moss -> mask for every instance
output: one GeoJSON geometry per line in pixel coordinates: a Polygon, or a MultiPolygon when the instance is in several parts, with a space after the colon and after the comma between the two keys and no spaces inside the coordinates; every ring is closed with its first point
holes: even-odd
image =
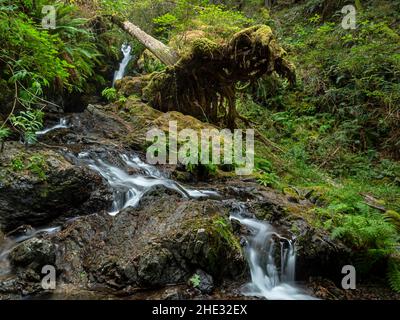
{"type": "Polygon", "coordinates": [[[222,217],[214,217],[212,223],[213,221],[213,227],[214,231],[218,233],[226,242],[229,246],[240,252],[241,252],[241,247],[239,242],[236,236],[233,234],[232,229],[230,222],[226,219],[222,217]]]}
{"type": "Polygon", "coordinates": [[[164,72],[154,72],[143,90],[143,98],[150,102],[151,106],[161,111],[178,111],[195,117],[201,120],[234,129],[237,125],[235,121],[242,118],[238,115],[236,108],[236,85],[240,82],[253,81],[261,77],[265,74],[270,74],[274,72],[288,79],[292,85],[295,81],[294,66],[284,59],[285,52],[278,44],[274,38],[271,28],[267,26],[259,25],[241,31],[233,36],[229,42],[217,43],[205,37],[195,39],[188,47],[180,60],[174,66],[168,67],[164,72]]]}
{"type": "Polygon", "coordinates": [[[208,58],[212,59],[219,56],[221,53],[221,46],[209,39],[205,38],[201,38],[194,40],[191,46],[191,52],[189,53],[189,57],[194,58],[208,58]]]}

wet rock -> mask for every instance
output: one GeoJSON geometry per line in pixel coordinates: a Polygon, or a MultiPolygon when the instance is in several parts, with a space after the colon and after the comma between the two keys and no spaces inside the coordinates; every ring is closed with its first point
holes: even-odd
{"type": "Polygon", "coordinates": [[[12,250],[9,257],[11,264],[14,269],[22,269],[26,271],[30,269],[36,272],[40,273],[43,266],[48,265],[54,265],[56,257],[56,246],[49,240],[34,238],[25,241],[12,250]]]}
{"type": "Polygon", "coordinates": [[[108,208],[111,202],[111,192],[98,174],[87,168],[74,165],[64,159],[62,155],[52,150],[44,150],[40,149],[24,150],[22,146],[16,145],[7,145],[7,153],[0,156],[0,174],[5,173],[0,184],[0,223],[5,231],[10,231],[24,224],[39,226],[69,217],[97,212],[108,208]],[[19,169],[14,168],[16,161],[22,165],[19,169]],[[33,161],[37,161],[37,165],[32,165],[33,161]]]}
{"type": "Polygon", "coordinates": [[[341,242],[337,240],[333,241],[326,231],[313,228],[302,221],[298,221],[296,224],[298,229],[296,241],[297,253],[297,278],[300,280],[306,280],[311,276],[318,276],[327,277],[335,281],[340,281],[343,276],[341,272],[343,265],[354,265],[354,258],[350,249],[341,242]]]}
{"type": "Polygon", "coordinates": [[[83,284],[82,280],[78,275],[84,271],[88,276],[89,282],[103,283],[112,288],[119,289],[130,286],[148,288],[186,282],[196,269],[202,269],[218,281],[227,278],[241,278],[247,271],[247,266],[240,248],[239,240],[234,236],[228,219],[229,215],[227,208],[220,202],[211,200],[199,201],[185,199],[173,194],[160,194],[156,197],[150,194],[143,198],[138,208],[125,209],[115,217],[106,218],[96,215],[82,217],[72,222],[56,237],[60,250],[57,267],[62,270],[61,278],[66,282],[83,284]]]}

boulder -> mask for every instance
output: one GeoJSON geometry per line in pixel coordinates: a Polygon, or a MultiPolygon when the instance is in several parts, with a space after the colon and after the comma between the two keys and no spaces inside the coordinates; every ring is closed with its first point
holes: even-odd
{"type": "Polygon", "coordinates": [[[0,224],[5,231],[10,231],[24,224],[39,226],[68,217],[89,214],[109,208],[111,197],[111,192],[98,174],[87,168],[71,164],[59,153],[54,150],[34,148],[25,150],[21,145],[11,143],[6,145],[7,152],[0,155],[0,224]]]}
{"type": "Polygon", "coordinates": [[[54,265],[56,260],[56,246],[52,242],[48,240],[35,238],[31,238],[31,239],[24,241],[11,251],[9,258],[11,264],[14,269],[21,269],[25,271],[30,269],[40,274],[40,273],[44,265],[54,265]]]}
{"type": "Polygon", "coordinates": [[[105,284],[111,287],[120,289],[129,286],[146,288],[186,282],[197,269],[202,269],[218,282],[226,278],[241,278],[247,273],[247,267],[238,238],[233,235],[233,231],[228,218],[229,214],[228,210],[221,202],[212,200],[199,201],[182,199],[179,195],[162,195],[149,193],[141,202],[139,207],[127,209],[112,218],[95,215],[78,219],[70,224],[57,238],[57,242],[62,253],[57,265],[62,271],[62,278],[67,282],[82,282],[78,275],[84,270],[92,282],[105,284]]]}

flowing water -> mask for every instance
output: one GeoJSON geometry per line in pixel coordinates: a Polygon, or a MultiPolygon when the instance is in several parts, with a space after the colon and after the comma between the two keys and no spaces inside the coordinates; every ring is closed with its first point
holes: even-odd
{"type": "Polygon", "coordinates": [[[126,44],[123,44],[121,48],[121,50],[123,54],[123,59],[120,64],[119,69],[114,73],[113,86],[117,80],[119,80],[123,78],[125,74],[127,65],[131,61],[132,57],[131,53],[132,49],[130,45],[126,44]]]}
{"type": "Polygon", "coordinates": [[[172,180],[165,177],[156,167],[149,165],[142,161],[138,156],[134,155],[129,156],[125,154],[120,155],[123,165],[122,167],[115,166],[102,159],[95,154],[87,152],[83,152],[78,155],[78,159],[92,169],[96,171],[104,178],[105,178],[113,190],[114,197],[112,207],[109,214],[114,216],[120,212],[124,208],[137,206],[141,198],[148,192],[157,186],[163,186],[168,189],[176,191],[186,198],[194,198],[215,197],[219,196],[217,192],[208,190],[200,190],[188,188],[172,180]],[[133,174],[130,172],[138,172],[133,174]]]}
{"type": "Polygon", "coordinates": [[[247,242],[245,248],[245,255],[250,267],[251,277],[251,282],[246,285],[243,289],[243,294],[263,298],[270,300],[308,300],[313,298],[301,292],[301,290],[295,286],[295,274],[296,252],[294,241],[283,237],[278,234],[270,224],[248,217],[242,205],[241,210],[231,215],[231,220],[235,220],[249,229],[250,233],[247,237],[247,242]],[[280,259],[280,263],[276,262],[280,259]]]}
{"type": "Polygon", "coordinates": [[[36,132],[37,137],[38,136],[42,136],[48,133],[49,132],[59,129],[66,128],[68,128],[68,122],[66,118],[61,118],[58,124],[55,125],[51,127],[45,129],[41,131],[36,132]]]}

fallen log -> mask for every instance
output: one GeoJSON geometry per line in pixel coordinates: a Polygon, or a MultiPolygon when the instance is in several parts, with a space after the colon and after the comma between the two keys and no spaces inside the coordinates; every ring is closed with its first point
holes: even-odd
{"type": "Polygon", "coordinates": [[[178,54],[171,48],[167,46],[160,41],[156,39],[139,28],[139,27],[128,21],[124,21],[113,15],[112,21],[121,28],[134,37],[141,43],[150,51],[162,62],[167,65],[173,65],[178,62],[179,58],[178,54]]]}
{"type": "Polygon", "coordinates": [[[270,27],[263,25],[254,26],[243,30],[235,35],[228,41],[222,44],[218,44],[207,38],[203,37],[194,40],[181,57],[172,49],[144,32],[130,22],[116,20],[119,25],[137,39],[159,59],[168,66],[164,71],[154,73],[143,78],[144,83],[141,96],[153,107],[161,111],[178,111],[218,125],[224,125],[231,129],[236,127],[235,121],[243,118],[238,115],[236,108],[236,99],[237,87],[239,83],[253,82],[263,76],[275,72],[281,76],[287,78],[292,85],[296,80],[294,66],[285,57],[286,52],[279,46],[270,27]]]}

